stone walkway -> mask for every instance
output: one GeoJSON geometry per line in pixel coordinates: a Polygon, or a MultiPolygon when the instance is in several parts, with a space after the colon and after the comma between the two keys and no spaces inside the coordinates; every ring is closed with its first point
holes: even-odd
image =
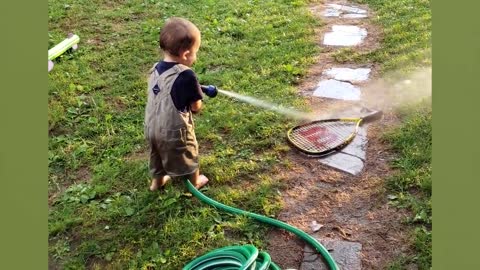
{"type": "MultiPolygon", "coordinates": [[[[322,47],[337,49],[349,47],[360,47],[368,35],[367,29],[348,23],[368,18],[368,10],[352,5],[341,5],[337,2],[326,2],[319,11],[325,24],[324,28],[329,30],[322,35],[322,47]]],[[[335,65],[322,72],[314,89],[308,93],[312,96],[324,99],[330,99],[330,102],[353,101],[362,101],[362,87],[358,85],[368,81],[372,70],[368,67],[355,68],[339,65],[335,65]]],[[[363,169],[366,157],[367,135],[367,125],[362,125],[355,139],[349,145],[338,152],[319,159],[321,163],[353,175],[359,174],[363,169]]],[[[341,269],[352,270],[361,270],[361,251],[362,247],[361,243],[327,239],[318,239],[327,248],[341,269]]],[[[328,269],[318,253],[314,252],[309,245],[305,245],[303,260],[300,270],[317,270],[328,269]]],[[[351,110],[351,117],[363,116],[359,111],[351,110]]]]}
{"type": "MultiPolygon", "coordinates": [[[[368,18],[368,11],[359,7],[351,5],[345,5],[334,2],[326,3],[319,12],[327,25],[323,27],[329,30],[323,34],[322,45],[324,48],[328,47],[341,49],[341,48],[362,46],[363,41],[368,35],[367,29],[354,25],[347,24],[349,23],[368,18]],[[343,24],[334,24],[339,22],[343,24]]],[[[353,68],[337,65],[323,71],[319,78],[316,87],[310,94],[314,97],[330,99],[335,103],[335,100],[354,101],[361,101],[362,97],[362,90],[359,84],[364,83],[368,81],[371,71],[370,67],[353,68]]],[[[361,172],[364,166],[365,156],[365,151],[367,143],[367,125],[363,125],[355,138],[349,145],[338,152],[320,159],[320,162],[327,165],[348,173],[355,175],[361,172]]],[[[351,117],[363,116],[357,111],[351,111],[351,117]]]]}

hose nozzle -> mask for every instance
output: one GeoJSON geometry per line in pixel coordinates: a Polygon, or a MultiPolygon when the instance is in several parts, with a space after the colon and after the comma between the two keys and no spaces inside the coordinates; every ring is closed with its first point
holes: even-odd
{"type": "Polygon", "coordinates": [[[205,94],[211,98],[215,97],[217,95],[218,91],[216,86],[212,85],[207,85],[209,86],[203,85],[201,85],[201,89],[205,94]]]}

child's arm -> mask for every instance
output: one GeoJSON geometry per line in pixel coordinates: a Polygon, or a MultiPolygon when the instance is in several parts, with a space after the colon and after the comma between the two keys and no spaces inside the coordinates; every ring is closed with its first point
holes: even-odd
{"type": "MultiPolygon", "coordinates": [[[[216,87],[212,85],[208,85],[208,86],[201,85],[201,91],[211,98],[212,98],[216,96],[218,91],[216,87]]],[[[191,109],[193,113],[196,113],[201,109],[202,105],[202,100],[197,100],[196,102],[192,102],[190,105],[191,109]]]]}

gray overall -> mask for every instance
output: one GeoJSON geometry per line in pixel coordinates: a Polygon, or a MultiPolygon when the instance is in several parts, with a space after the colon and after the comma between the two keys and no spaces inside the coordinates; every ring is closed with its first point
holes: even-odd
{"type": "Polygon", "coordinates": [[[182,71],[189,69],[186,65],[177,64],[160,75],[154,66],[150,72],[148,83],[148,99],[145,114],[145,136],[149,143],[150,149],[150,172],[154,178],[165,175],[176,176],[181,176],[194,173],[198,168],[198,146],[194,130],[194,125],[191,110],[185,113],[178,111],[173,102],[170,93],[174,82],[182,71]],[[152,89],[156,83],[160,90],[156,96],[152,89]]]}

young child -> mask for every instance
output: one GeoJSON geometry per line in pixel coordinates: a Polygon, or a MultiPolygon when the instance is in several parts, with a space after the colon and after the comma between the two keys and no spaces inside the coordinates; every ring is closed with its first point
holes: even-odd
{"type": "Polygon", "coordinates": [[[150,187],[152,191],[164,186],[172,177],[186,176],[197,189],[208,183],[208,177],[199,174],[198,146],[195,134],[192,113],[198,112],[202,106],[202,90],[194,72],[190,68],[196,60],[196,55],[201,43],[201,35],[199,29],[192,23],[186,19],[173,17],[167,20],[160,34],[160,47],[164,54],[163,60],[155,64],[151,70],[148,82],[148,98],[145,115],[145,135],[150,147],[150,172],[153,178],[150,187]]]}

